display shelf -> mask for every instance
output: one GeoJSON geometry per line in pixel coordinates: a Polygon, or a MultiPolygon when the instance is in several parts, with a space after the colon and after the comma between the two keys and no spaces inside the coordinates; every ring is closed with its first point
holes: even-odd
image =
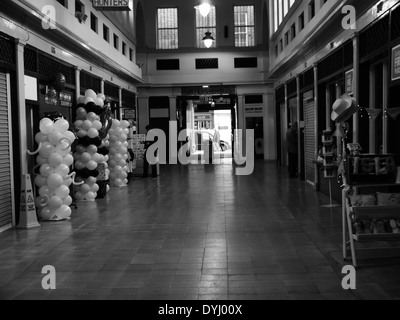
{"type": "MultiPolygon", "coordinates": [[[[400,234],[394,233],[357,234],[353,231],[353,224],[360,221],[381,221],[394,219],[396,220],[400,219],[400,205],[396,205],[382,206],[378,205],[370,206],[351,206],[349,196],[353,191],[363,187],[373,188],[399,186],[400,184],[392,183],[360,183],[356,184],[348,185],[343,189],[342,195],[343,225],[343,251],[345,261],[349,258],[348,253],[350,250],[353,266],[358,267],[356,254],[357,248],[357,243],[391,242],[398,242],[397,246],[391,247],[390,250],[390,254],[400,254],[400,234]]],[[[377,247],[373,247],[368,250],[381,250],[377,247]]]]}
{"type": "Polygon", "coordinates": [[[377,206],[350,207],[349,212],[353,219],[357,220],[380,219],[387,219],[400,218],[400,205],[390,206],[381,206],[375,205],[377,206]]]}
{"type": "Polygon", "coordinates": [[[383,188],[394,188],[396,191],[400,185],[396,179],[397,174],[392,161],[396,156],[392,154],[358,154],[356,155],[347,155],[345,159],[345,169],[344,182],[342,196],[343,234],[343,249],[344,259],[347,260],[350,252],[353,265],[357,268],[357,258],[356,253],[359,249],[363,251],[368,250],[378,252],[382,249],[376,244],[381,243],[392,244],[388,253],[400,255],[400,234],[392,233],[356,234],[353,225],[358,222],[364,221],[372,221],[400,220],[400,205],[351,206],[350,194],[370,194],[372,189],[374,193],[378,193],[383,188]],[[365,163],[360,167],[360,161],[355,159],[379,159],[379,164],[377,161],[374,167],[371,166],[367,168],[365,163]],[[357,248],[357,243],[369,243],[366,248],[357,248]],[[365,168],[373,172],[364,172],[365,168]],[[382,167],[382,163],[387,166],[382,167]],[[381,174],[384,170],[385,174],[381,174]]]}
{"type": "Polygon", "coordinates": [[[387,233],[384,233],[380,234],[354,234],[352,235],[354,240],[358,242],[366,242],[385,241],[400,241],[400,234],[387,233]]]}

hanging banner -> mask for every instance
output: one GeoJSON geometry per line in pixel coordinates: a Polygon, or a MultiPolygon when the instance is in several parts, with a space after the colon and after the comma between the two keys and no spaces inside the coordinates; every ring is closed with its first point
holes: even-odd
{"type": "Polygon", "coordinates": [[[392,49],[392,63],[391,67],[392,73],[392,81],[399,80],[400,80],[400,44],[392,49]]]}
{"type": "Polygon", "coordinates": [[[93,6],[96,10],[101,11],[130,11],[129,5],[129,1],[127,0],[93,0],[93,6]]]}
{"type": "Polygon", "coordinates": [[[346,93],[349,95],[353,95],[353,78],[354,70],[352,69],[348,71],[347,71],[345,75],[345,79],[346,93]]]}

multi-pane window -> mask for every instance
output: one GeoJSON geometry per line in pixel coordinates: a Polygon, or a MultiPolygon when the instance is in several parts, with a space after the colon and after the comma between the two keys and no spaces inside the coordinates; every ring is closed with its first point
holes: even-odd
{"type": "Polygon", "coordinates": [[[235,6],[234,9],[235,34],[235,47],[246,47],[255,46],[255,25],[254,6],[235,6]]]}
{"type": "Polygon", "coordinates": [[[290,8],[292,7],[295,2],[295,0],[275,0],[272,2],[273,8],[274,28],[274,32],[276,32],[283,21],[285,17],[289,12],[290,8]]]}
{"type": "Polygon", "coordinates": [[[199,48],[206,48],[204,44],[203,38],[205,37],[205,32],[210,32],[212,37],[214,38],[214,40],[212,46],[214,49],[216,46],[216,9],[214,5],[213,7],[212,5],[210,13],[206,16],[208,17],[204,17],[200,14],[200,10],[196,10],[196,47],[199,48]]]}
{"type": "Polygon", "coordinates": [[[178,8],[160,8],[157,12],[157,49],[178,49],[178,8]]]}

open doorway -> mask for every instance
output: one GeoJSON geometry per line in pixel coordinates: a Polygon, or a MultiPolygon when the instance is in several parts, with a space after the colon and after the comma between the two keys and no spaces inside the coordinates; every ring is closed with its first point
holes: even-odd
{"type": "Polygon", "coordinates": [[[214,155],[214,159],[220,159],[222,164],[232,164],[233,160],[233,154],[235,145],[234,136],[235,129],[237,128],[236,109],[236,99],[233,97],[217,100],[221,103],[216,103],[211,99],[209,103],[194,97],[185,97],[184,109],[182,113],[184,118],[181,124],[183,129],[187,129],[191,156],[194,161],[205,160],[205,145],[211,148],[207,152],[214,155]]]}

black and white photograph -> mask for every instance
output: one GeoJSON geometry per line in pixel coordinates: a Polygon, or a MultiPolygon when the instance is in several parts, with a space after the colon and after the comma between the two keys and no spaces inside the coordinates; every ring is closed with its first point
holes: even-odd
{"type": "Polygon", "coordinates": [[[267,301],[331,300],[400,300],[400,0],[0,0],[0,300],[76,300],[131,301],[142,319],[218,318],[257,319],[265,310],[267,301]]]}

